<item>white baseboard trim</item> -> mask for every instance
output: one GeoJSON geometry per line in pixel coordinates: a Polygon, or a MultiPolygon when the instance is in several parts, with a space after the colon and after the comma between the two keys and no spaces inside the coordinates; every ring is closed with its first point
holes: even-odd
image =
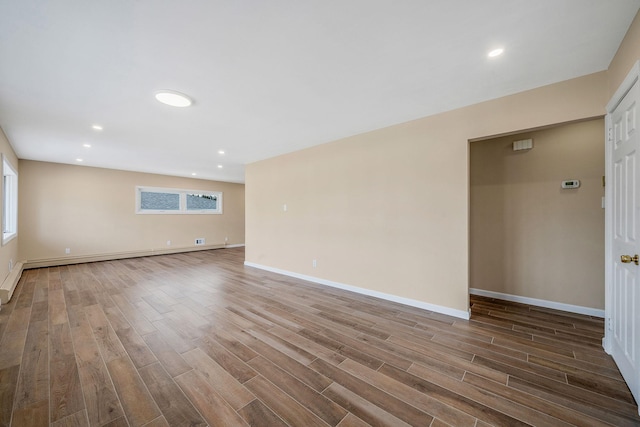
{"type": "Polygon", "coordinates": [[[473,288],[469,288],[469,294],[499,299],[514,302],[522,303],[541,307],[554,309],[568,312],[604,318],[606,312],[602,309],[598,309],[545,300],[520,296],[491,291],[484,290],[473,288]]]}
{"type": "Polygon", "coordinates": [[[468,311],[454,309],[447,307],[428,303],[412,299],[345,284],[311,276],[301,274],[289,271],[245,261],[244,265],[250,267],[256,268],[275,273],[315,283],[370,296],[397,303],[447,315],[467,320],[471,317],[468,311]]]}
{"type": "Polygon", "coordinates": [[[10,299],[21,277],[24,267],[24,262],[17,262],[14,266],[0,286],[0,305],[6,304],[10,299]]]}
{"type": "Polygon", "coordinates": [[[24,269],[28,269],[66,265],[103,261],[149,256],[173,254],[198,251],[217,249],[240,247],[245,246],[245,244],[235,244],[231,245],[220,244],[206,245],[194,247],[178,247],[136,251],[116,252],[100,254],[94,254],[42,259],[30,260],[24,262],[24,269]]]}

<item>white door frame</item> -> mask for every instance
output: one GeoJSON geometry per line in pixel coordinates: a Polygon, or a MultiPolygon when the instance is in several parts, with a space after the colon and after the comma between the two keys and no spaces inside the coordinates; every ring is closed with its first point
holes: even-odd
{"type": "Polygon", "coordinates": [[[611,187],[608,183],[613,182],[612,169],[611,146],[613,138],[609,131],[612,127],[611,118],[611,114],[634,84],[640,77],[640,61],[637,61],[632,68],[607,105],[606,110],[607,114],[605,120],[605,182],[607,185],[605,187],[605,332],[603,340],[603,348],[610,355],[612,350],[611,338],[612,332],[610,328],[612,314],[613,258],[612,250],[613,238],[613,197],[611,193],[611,187]]]}

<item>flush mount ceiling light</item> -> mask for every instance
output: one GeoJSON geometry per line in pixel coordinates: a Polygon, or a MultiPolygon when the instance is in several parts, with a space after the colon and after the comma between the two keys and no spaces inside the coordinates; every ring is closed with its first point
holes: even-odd
{"type": "Polygon", "coordinates": [[[93,126],[92,124],[92,129],[96,130],[97,131],[102,131],[103,129],[103,127],[101,125],[95,124],[93,126]]]}
{"type": "Polygon", "coordinates": [[[187,96],[181,93],[175,91],[167,90],[163,90],[156,92],[155,97],[158,101],[167,105],[178,107],[187,107],[192,105],[192,100],[187,96]]]}
{"type": "Polygon", "coordinates": [[[493,50],[492,50],[488,53],[488,57],[492,58],[495,57],[500,56],[504,51],[504,49],[502,48],[497,48],[493,50]]]}

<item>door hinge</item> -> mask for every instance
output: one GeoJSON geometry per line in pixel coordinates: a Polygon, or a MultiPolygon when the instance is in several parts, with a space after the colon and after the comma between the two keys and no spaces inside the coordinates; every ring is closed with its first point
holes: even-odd
{"type": "Polygon", "coordinates": [[[612,128],[609,128],[608,131],[608,140],[610,143],[613,139],[613,133],[612,128]]]}

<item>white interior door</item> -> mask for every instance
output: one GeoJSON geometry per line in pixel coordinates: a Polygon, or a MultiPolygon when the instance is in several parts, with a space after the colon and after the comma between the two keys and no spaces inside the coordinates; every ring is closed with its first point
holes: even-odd
{"type": "Polygon", "coordinates": [[[639,118],[640,84],[636,75],[627,91],[623,90],[621,99],[612,99],[613,108],[607,118],[609,140],[607,144],[609,162],[608,166],[607,197],[610,202],[608,206],[608,238],[609,250],[607,250],[609,273],[607,288],[607,328],[605,340],[605,346],[616,362],[637,402],[640,402],[640,268],[638,259],[640,252],[640,147],[639,118]]]}

